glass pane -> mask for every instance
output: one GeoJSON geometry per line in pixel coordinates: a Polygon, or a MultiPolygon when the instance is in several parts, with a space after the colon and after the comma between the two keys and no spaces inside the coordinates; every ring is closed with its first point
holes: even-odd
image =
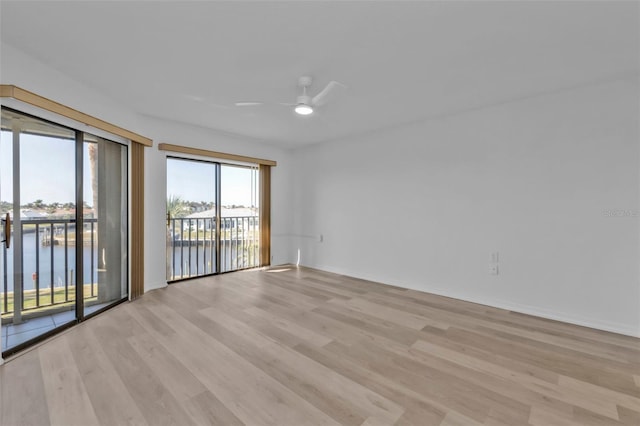
{"type": "Polygon", "coordinates": [[[2,318],[5,349],[21,344],[75,319],[75,253],[74,249],[75,185],[75,132],[71,130],[26,115],[2,109],[2,138],[0,151],[2,167],[0,196],[3,213],[9,212],[13,223],[10,248],[1,254],[3,289],[2,318]],[[11,165],[15,158],[19,159],[19,170],[14,169],[11,165]],[[18,191],[14,191],[16,182],[18,191]]]}
{"type": "Polygon", "coordinates": [[[259,253],[258,249],[259,235],[258,226],[259,222],[258,187],[258,170],[254,167],[249,167],[221,165],[221,245],[220,251],[221,261],[221,271],[228,271],[259,266],[259,253]]]}
{"type": "Polygon", "coordinates": [[[83,228],[82,232],[83,258],[84,315],[88,315],[128,296],[128,214],[127,147],[123,145],[91,135],[85,134],[83,146],[83,200],[83,228]]]}
{"type": "Polygon", "coordinates": [[[216,262],[216,184],[217,164],[207,162],[167,158],[167,281],[217,273],[216,262]]]}

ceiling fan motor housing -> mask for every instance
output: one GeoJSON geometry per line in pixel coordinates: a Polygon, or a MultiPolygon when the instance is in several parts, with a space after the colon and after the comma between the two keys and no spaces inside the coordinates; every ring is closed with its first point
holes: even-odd
{"type": "Polygon", "coordinates": [[[310,107],[311,103],[311,97],[305,94],[297,97],[297,99],[296,104],[301,105],[299,104],[309,105],[310,107]]]}

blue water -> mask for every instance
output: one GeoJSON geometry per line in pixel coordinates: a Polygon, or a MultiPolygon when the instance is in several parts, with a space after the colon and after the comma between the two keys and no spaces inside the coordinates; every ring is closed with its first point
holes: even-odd
{"type": "MultiPolygon", "coordinates": [[[[40,288],[50,288],[53,279],[53,287],[65,287],[65,247],[56,245],[44,247],[41,243],[44,233],[40,231],[39,244],[36,244],[36,232],[23,233],[23,270],[24,290],[35,289],[35,282],[32,275],[36,272],[36,253],[39,249],[39,274],[40,288]],[[53,266],[50,258],[53,250],[53,266]]],[[[97,243],[92,254],[91,245],[83,246],[83,283],[97,282],[97,243]],[[93,278],[92,278],[91,263],[93,257],[93,278]]],[[[13,254],[14,244],[6,252],[6,263],[2,257],[0,261],[0,292],[4,291],[4,274],[6,269],[7,277],[7,291],[13,291],[13,254]]],[[[67,247],[67,277],[69,285],[75,285],[76,281],[75,272],[76,247],[72,245],[67,247]]],[[[4,250],[0,249],[0,257],[4,255],[4,250]]]]}
{"type": "MultiPolygon", "coordinates": [[[[65,247],[57,245],[51,246],[43,246],[42,242],[44,234],[41,230],[37,245],[35,232],[23,233],[23,240],[23,278],[25,290],[35,289],[34,273],[38,270],[40,288],[50,288],[52,281],[54,288],[63,288],[67,279],[69,285],[75,285],[76,280],[75,271],[75,245],[67,246],[67,254],[66,265],[67,273],[65,278],[65,247]],[[36,253],[39,249],[39,271],[36,267],[36,253]],[[53,269],[51,260],[53,250],[53,269]]],[[[215,247],[213,242],[208,242],[197,245],[179,245],[169,248],[169,279],[176,279],[205,274],[215,273],[215,247]]],[[[247,257],[242,255],[245,250],[244,241],[233,242],[222,240],[221,245],[221,271],[228,271],[253,266],[247,257]]],[[[91,246],[86,244],[83,248],[83,280],[84,284],[97,283],[97,243],[92,253],[91,246]]],[[[13,291],[14,285],[13,264],[14,244],[6,252],[6,263],[2,257],[4,250],[0,248],[0,292],[4,292],[4,273],[7,272],[7,292],[13,291]]],[[[257,250],[251,254],[251,260],[255,260],[257,266],[257,250]]]]}

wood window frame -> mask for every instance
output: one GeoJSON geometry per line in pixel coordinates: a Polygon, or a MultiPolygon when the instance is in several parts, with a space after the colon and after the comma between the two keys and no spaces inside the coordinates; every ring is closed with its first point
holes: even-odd
{"type": "Polygon", "coordinates": [[[259,187],[260,204],[259,219],[260,235],[259,239],[260,263],[260,267],[269,266],[271,263],[271,180],[271,166],[265,165],[259,165],[259,187]]]}

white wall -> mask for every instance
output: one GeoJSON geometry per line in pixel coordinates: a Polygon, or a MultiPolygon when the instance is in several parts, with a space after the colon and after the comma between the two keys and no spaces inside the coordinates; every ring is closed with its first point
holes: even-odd
{"type": "Polygon", "coordinates": [[[5,43],[0,43],[0,83],[14,85],[101,119],[135,132],[139,127],[138,117],[135,112],[104,94],[95,90],[90,87],[67,76],[40,61],[5,43]]]}
{"type": "Polygon", "coordinates": [[[640,335],[639,224],[639,90],[637,77],[529,98],[363,136],[313,146],[295,151],[294,221],[294,249],[300,249],[301,264],[345,274],[632,335],[640,335]],[[488,274],[492,251],[499,252],[499,276],[488,274]],[[632,217],[607,217],[606,210],[626,209],[632,217]]]}
{"type": "Polygon", "coordinates": [[[157,149],[158,141],[275,160],[279,163],[272,171],[272,264],[291,262],[290,239],[291,209],[291,154],[289,150],[273,147],[257,141],[245,141],[200,128],[142,116],[104,94],[65,75],[3,42],[0,46],[0,84],[11,84],[36,93],[78,110],[153,139],[154,146],[145,150],[145,291],[166,285],[164,264],[165,260],[165,223],[166,177],[165,154],[157,149]]]}

